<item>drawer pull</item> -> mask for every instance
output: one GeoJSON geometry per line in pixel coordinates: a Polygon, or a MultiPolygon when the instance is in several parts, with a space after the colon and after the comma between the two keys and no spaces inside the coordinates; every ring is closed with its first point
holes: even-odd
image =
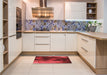
{"type": "Polygon", "coordinates": [[[35,44],[38,45],[50,45],[48,44],[35,44]]]}
{"type": "Polygon", "coordinates": [[[86,48],[81,47],[84,51],[88,52],[88,50],[84,49],[86,48]]]}
{"type": "Polygon", "coordinates": [[[36,36],[34,37],[43,38],[47,38],[51,36],[36,36]]]}
{"type": "Polygon", "coordinates": [[[88,40],[82,38],[83,41],[88,42],[88,40]]]}

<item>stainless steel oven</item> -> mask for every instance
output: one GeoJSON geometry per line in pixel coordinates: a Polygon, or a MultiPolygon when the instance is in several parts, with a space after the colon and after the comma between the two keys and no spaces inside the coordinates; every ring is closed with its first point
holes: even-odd
{"type": "Polygon", "coordinates": [[[16,10],[16,38],[18,39],[22,37],[22,31],[21,33],[22,29],[22,12],[21,8],[17,7],[16,10]]]}

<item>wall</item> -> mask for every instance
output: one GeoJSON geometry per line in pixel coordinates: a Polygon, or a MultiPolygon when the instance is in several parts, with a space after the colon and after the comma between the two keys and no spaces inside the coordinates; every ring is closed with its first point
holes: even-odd
{"type": "MultiPolygon", "coordinates": [[[[52,30],[61,31],[59,30],[64,31],[86,31],[87,27],[86,29],[86,25],[87,25],[89,21],[72,21],[58,20],[26,20],[25,30],[29,30],[38,31],[50,31],[52,30]]],[[[94,22],[94,21],[95,20],[91,21],[94,22]]],[[[96,31],[98,31],[97,29],[96,31]]]]}
{"type": "Polygon", "coordinates": [[[48,7],[53,7],[54,9],[54,19],[57,20],[64,20],[64,0],[56,0],[58,1],[52,0],[48,0],[47,5],[48,3],[48,7]]]}
{"type": "Polygon", "coordinates": [[[24,29],[26,22],[26,4],[23,0],[22,5],[22,31],[24,31],[25,27],[24,29]]]}
{"type": "Polygon", "coordinates": [[[100,30],[102,32],[104,32],[104,0],[95,0],[96,3],[97,1],[97,17],[98,21],[102,23],[102,26],[100,30]]]}
{"type": "Polygon", "coordinates": [[[22,8],[22,0],[16,0],[16,7],[22,8]]]}
{"type": "Polygon", "coordinates": [[[107,33],[107,0],[104,0],[104,27],[103,25],[104,29],[104,32],[107,33]]]}
{"type": "MultiPolygon", "coordinates": [[[[59,20],[63,20],[64,18],[64,2],[65,0],[52,0],[48,0],[48,6],[50,7],[54,7],[54,19],[59,20]]],[[[39,0],[22,0],[25,1],[26,5],[26,9],[27,7],[26,12],[26,19],[29,20],[33,19],[32,16],[32,12],[31,8],[34,7],[38,7],[39,5],[39,0]]],[[[78,2],[91,2],[94,0],[67,0],[65,1],[72,1],[75,2],[73,1],[78,2]]]]}
{"type": "Polygon", "coordinates": [[[26,19],[28,20],[33,19],[32,16],[32,12],[31,8],[34,7],[38,7],[39,5],[39,0],[23,0],[26,4],[26,19]]]}
{"type": "Polygon", "coordinates": [[[97,1],[97,18],[99,19],[103,19],[104,18],[103,14],[104,16],[103,12],[104,13],[103,9],[104,11],[104,0],[95,0],[96,3],[97,1]]]}

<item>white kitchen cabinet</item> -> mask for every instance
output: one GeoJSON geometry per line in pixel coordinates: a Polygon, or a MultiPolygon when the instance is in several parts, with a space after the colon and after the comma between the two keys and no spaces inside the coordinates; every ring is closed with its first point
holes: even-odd
{"type": "MultiPolygon", "coordinates": [[[[3,31],[2,20],[0,20],[0,40],[3,36],[2,33],[3,35],[3,31]]],[[[1,17],[1,16],[0,15],[0,17],[1,17]]]]}
{"type": "Polygon", "coordinates": [[[86,7],[86,2],[65,2],[65,19],[86,19],[86,9],[87,5],[86,7]]]}
{"type": "Polygon", "coordinates": [[[35,51],[50,51],[50,43],[51,45],[50,40],[50,33],[36,33],[35,36],[35,51]]]}
{"type": "Polygon", "coordinates": [[[2,45],[3,47],[3,42],[4,41],[0,40],[0,73],[3,69],[3,48],[2,45]]]}
{"type": "Polygon", "coordinates": [[[64,33],[52,33],[51,36],[51,51],[65,51],[65,43],[66,39],[65,41],[66,36],[65,38],[66,34],[64,33]]]}
{"type": "Polygon", "coordinates": [[[2,19],[3,17],[2,12],[3,8],[2,10],[3,3],[2,0],[0,0],[0,38],[2,38],[3,31],[2,33],[3,28],[2,30],[3,26],[2,21],[3,23],[2,19]]]}
{"type": "Polygon", "coordinates": [[[67,33],[66,36],[66,51],[77,51],[77,35],[75,34],[71,34],[67,33]]]}
{"type": "Polygon", "coordinates": [[[93,65],[95,69],[96,67],[96,39],[90,38],[89,36],[89,41],[90,41],[89,45],[90,49],[89,47],[90,51],[89,49],[89,55],[88,59],[90,60],[88,60],[90,64],[91,62],[92,67],[93,65]]]}
{"type": "Polygon", "coordinates": [[[3,71],[3,52],[1,53],[0,51],[0,72],[3,71]]]}
{"type": "Polygon", "coordinates": [[[8,49],[9,53],[9,64],[17,57],[18,53],[17,54],[17,50],[16,46],[17,48],[16,36],[11,36],[13,37],[9,37],[9,41],[7,42],[9,42],[8,47],[9,51],[8,49]]]}
{"type": "Polygon", "coordinates": [[[8,17],[9,15],[8,20],[8,35],[11,36],[16,34],[16,0],[8,0],[8,17]]]}
{"type": "Polygon", "coordinates": [[[96,67],[96,39],[95,39],[88,37],[80,35],[78,35],[78,52],[91,64],[95,69],[96,67]]]}
{"type": "Polygon", "coordinates": [[[17,52],[19,55],[22,51],[22,38],[18,39],[16,39],[17,45],[16,50],[17,48],[17,52]]]}
{"type": "Polygon", "coordinates": [[[35,44],[34,46],[35,42],[34,33],[23,33],[23,51],[34,51],[35,50],[35,46],[34,48],[35,44]]]}

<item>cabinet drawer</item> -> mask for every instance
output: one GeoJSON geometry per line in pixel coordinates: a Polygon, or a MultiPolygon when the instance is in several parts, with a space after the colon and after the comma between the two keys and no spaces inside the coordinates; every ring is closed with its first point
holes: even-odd
{"type": "Polygon", "coordinates": [[[79,35],[79,41],[78,39],[79,47],[78,45],[79,52],[91,65],[95,68],[96,67],[95,62],[96,64],[96,39],[94,39],[90,37],[79,35]]]}
{"type": "Polygon", "coordinates": [[[88,44],[90,42],[88,38],[89,37],[81,36],[80,34],[79,38],[81,43],[84,44],[88,44]]]}
{"type": "Polygon", "coordinates": [[[81,50],[84,55],[89,55],[89,51],[84,47],[81,46],[81,50]]]}
{"type": "Polygon", "coordinates": [[[50,38],[48,37],[36,37],[35,40],[35,44],[50,44],[50,38]]]}
{"type": "Polygon", "coordinates": [[[50,37],[50,33],[36,33],[35,36],[38,37],[50,37]]]}
{"type": "Polygon", "coordinates": [[[35,46],[35,50],[38,51],[50,51],[50,45],[42,44],[38,44],[36,45],[35,46]]]}

